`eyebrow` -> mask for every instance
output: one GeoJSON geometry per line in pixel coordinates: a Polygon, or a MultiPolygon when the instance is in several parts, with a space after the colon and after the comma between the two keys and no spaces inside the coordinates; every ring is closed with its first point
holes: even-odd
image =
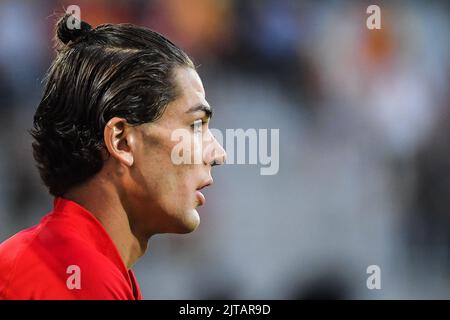
{"type": "Polygon", "coordinates": [[[193,107],[192,107],[185,112],[188,113],[194,113],[200,111],[206,112],[205,113],[208,118],[211,118],[213,114],[213,109],[210,107],[206,105],[202,104],[198,105],[197,105],[193,107]]]}

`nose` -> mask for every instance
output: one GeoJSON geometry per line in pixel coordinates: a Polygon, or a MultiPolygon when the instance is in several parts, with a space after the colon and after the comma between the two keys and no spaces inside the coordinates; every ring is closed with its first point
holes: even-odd
{"type": "Polygon", "coordinates": [[[205,163],[210,165],[213,166],[221,165],[225,163],[227,155],[226,152],[222,146],[212,134],[210,132],[210,138],[212,138],[211,145],[208,146],[208,149],[210,149],[210,152],[206,152],[205,157],[205,163]]]}

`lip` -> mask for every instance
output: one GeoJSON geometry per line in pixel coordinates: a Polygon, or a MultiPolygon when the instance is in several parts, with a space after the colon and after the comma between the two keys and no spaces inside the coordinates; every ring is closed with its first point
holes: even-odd
{"type": "Polygon", "coordinates": [[[205,204],[206,203],[206,199],[202,192],[199,190],[203,190],[202,189],[213,184],[213,179],[211,178],[201,184],[196,190],[195,194],[198,202],[198,206],[201,206],[205,204]]]}

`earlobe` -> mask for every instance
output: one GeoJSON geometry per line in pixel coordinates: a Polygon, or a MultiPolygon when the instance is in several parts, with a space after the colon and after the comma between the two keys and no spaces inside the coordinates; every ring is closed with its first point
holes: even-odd
{"type": "Polygon", "coordinates": [[[104,129],[104,139],[105,145],[110,155],[117,160],[130,168],[133,164],[134,158],[131,146],[130,145],[132,138],[127,129],[127,121],[122,118],[114,117],[108,121],[104,129]]]}

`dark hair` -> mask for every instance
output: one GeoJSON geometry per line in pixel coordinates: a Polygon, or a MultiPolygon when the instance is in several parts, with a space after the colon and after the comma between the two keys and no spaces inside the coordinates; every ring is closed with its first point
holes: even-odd
{"type": "Polygon", "coordinates": [[[183,51],[163,36],[149,29],[129,24],[104,24],[92,29],[88,23],[81,22],[79,29],[69,28],[69,22],[76,17],[66,14],[57,24],[57,54],[46,76],[43,96],[34,117],[34,127],[30,132],[34,139],[33,154],[42,179],[52,195],[61,196],[72,187],[85,181],[100,171],[103,165],[102,151],[104,150],[103,132],[106,124],[110,119],[117,116],[126,119],[128,123],[136,125],[154,121],[162,115],[167,104],[175,99],[178,94],[173,75],[174,68],[184,66],[194,68],[192,61],[183,51]]]}

